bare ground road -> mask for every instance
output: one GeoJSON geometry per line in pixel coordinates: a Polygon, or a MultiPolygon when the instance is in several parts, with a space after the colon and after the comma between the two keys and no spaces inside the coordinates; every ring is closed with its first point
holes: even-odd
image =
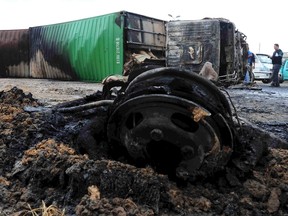
{"type": "Polygon", "coordinates": [[[60,81],[40,79],[0,79],[0,91],[4,90],[5,91],[9,90],[15,86],[21,89],[26,93],[32,93],[33,97],[38,100],[45,105],[49,106],[50,105],[55,105],[55,104],[76,99],[89,95],[97,91],[102,89],[102,85],[98,83],[73,82],[64,81],[60,81]]]}
{"type": "Polygon", "coordinates": [[[257,84],[262,90],[237,89],[229,88],[228,91],[233,102],[236,108],[238,115],[245,118],[261,127],[262,128],[276,134],[281,138],[288,140],[288,83],[283,82],[280,88],[272,87],[268,84],[264,84],[258,81],[257,84]]]}
{"type": "MultiPolygon", "coordinates": [[[[241,89],[233,87],[227,89],[228,92],[239,116],[243,117],[263,128],[277,134],[282,138],[288,140],[288,82],[281,84],[281,88],[271,87],[267,84],[264,84],[260,82],[256,82],[257,86],[262,90],[241,89]]],[[[26,93],[31,92],[34,98],[46,106],[51,106],[62,102],[74,100],[94,93],[99,90],[102,90],[102,84],[98,83],[72,82],[37,79],[0,79],[0,91],[4,90],[5,92],[15,86],[21,89],[26,93]]]]}

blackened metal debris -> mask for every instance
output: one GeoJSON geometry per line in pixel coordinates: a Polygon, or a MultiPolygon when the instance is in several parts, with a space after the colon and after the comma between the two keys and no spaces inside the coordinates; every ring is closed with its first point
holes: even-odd
{"type": "Polygon", "coordinates": [[[223,168],[228,161],[233,150],[235,135],[234,125],[229,104],[226,98],[218,88],[210,81],[194,73],[184,70],[173,68],[157,68],[145,72],[134,78],[116,98],[112,107],[107,128],[107,133],[108,139],[112,146],[121,146],[126,150],[129,156],[136,164],[143,165],[149,164],[161,173],[165,173],[178,178],[186,180],[204,176],[215,171],[223,168]]]}

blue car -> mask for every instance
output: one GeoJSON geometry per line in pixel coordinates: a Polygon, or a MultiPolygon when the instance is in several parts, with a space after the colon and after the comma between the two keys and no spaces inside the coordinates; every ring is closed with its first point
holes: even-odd
{"type": "Polygon", "coordinates": [[[284,60],[279,72],[279,82],[282,83],[286,80],[288,80],[288,59],[286,59],[284,60]]]}

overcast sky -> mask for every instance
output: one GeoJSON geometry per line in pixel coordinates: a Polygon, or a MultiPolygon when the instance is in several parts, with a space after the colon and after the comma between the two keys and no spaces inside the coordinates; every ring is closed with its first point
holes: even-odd
{"type": "Polygon", "coordinates": [[[179,15],[182,20],[190,20],[201,19],[205,17],[209,17],[214,18],[219,17],[228,19],[233,22],[240,31],[247,35],[247,40],[250,46],[250,50],[255,53],[259,52],[273,54],[273,43],[279,43],[280,47],[284,52],[288,52],[288,28],[285,26],[288,12],[286,7],[288,4],[288,0],[264,0],[260,1],[256,0],[167,0],[135,0],[137,1],[129,0],[0,0],[1,11],[0,14],[0,29],[19,29],[42,25],[57,23],[91,17],[124,10],[160,19],[167,20],[171,19],[167,14],[171,14],[175,17],[179,15]]]}

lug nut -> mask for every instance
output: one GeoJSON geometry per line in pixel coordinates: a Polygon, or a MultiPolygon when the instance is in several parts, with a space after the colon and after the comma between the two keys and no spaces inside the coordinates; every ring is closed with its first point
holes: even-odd
{"type": "Polygon", "coordinates": [[[163,134],[162,130],[158,129],[153,129],[150,133],[151,139],[153,139],[155,141],[159,141],[163,139],[163,134]]]}

